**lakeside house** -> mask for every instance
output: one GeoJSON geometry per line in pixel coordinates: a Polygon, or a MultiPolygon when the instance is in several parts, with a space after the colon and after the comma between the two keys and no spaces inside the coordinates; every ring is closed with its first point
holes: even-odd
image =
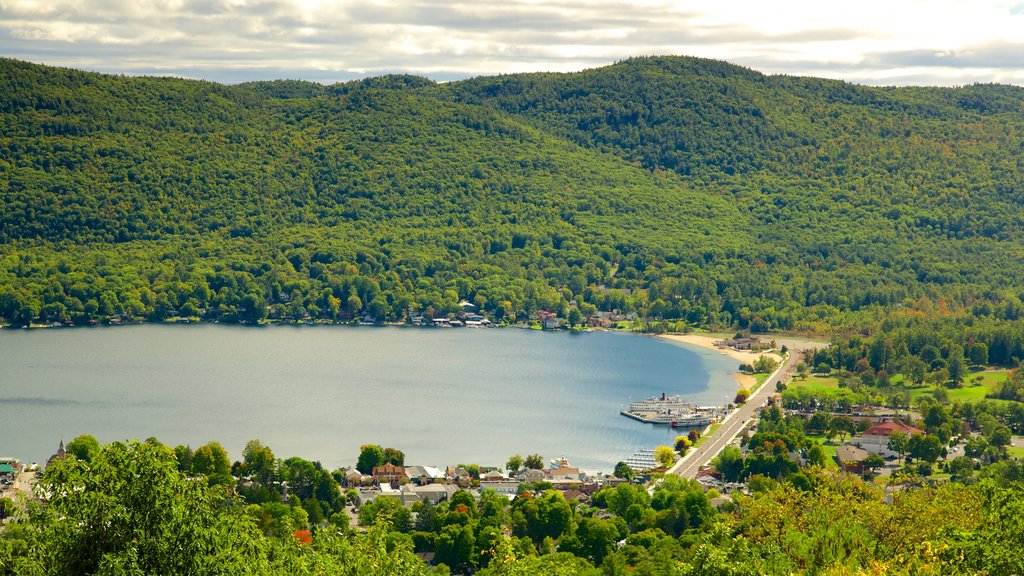
{"type": "Polygon", "coordinates": [[[542,310],[537,313],[538,319],[543,329],[557,329],[561,327],[562,323],[561,319],[558,318],[557,314],[549,311],[542,310]]]}

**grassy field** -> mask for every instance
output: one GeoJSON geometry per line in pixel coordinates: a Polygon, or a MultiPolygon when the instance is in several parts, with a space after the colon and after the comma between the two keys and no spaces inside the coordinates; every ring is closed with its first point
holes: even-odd
{"type": "MultiPolygon", "coordinates": [[[[997,385],[1005,380],[1008,372],[1004,370],[991,370],[971,373],[967,376],[961,388],[946,389],[950,403],[961,402],[973,402],[985,399],[986,395],[995,389],[997,385]]],[[[932,389],[929,385],[907,389],[910,394],[912,402],[916,401],[921,394],[930,394],[932,389]]]]}
{"type": "MultiPolygon", "coordinates": [[[[1000,383],[1007,378],[1007,370],[987,370],[968,374],[961,388],[947,388],[946,392],[950,403],[961,402],[973,402],[984,399],[1000,383]]],[[[839,381],[837,377],[810,375],[804,379],[793,378],[787,385],[793,388],[804,388],[817,392],[839,388],[839,381]]],[[[911,402],[915,402],[921,395],[931,395],[934,387],[923,385],[921,386],[910,386],[903,388],[909,393],[911,402]]],[[[900,374],[892,376],[890,382],[895,388],[906,379],[900,374]]]]}
{"type": "Polygon", "coordinates": [[[831,389],[837,389],[839,385],[838,377],[809,375],[804,379],[794,378],[786,385],[793,388],[806,388],[816,392],[831,389]]]}

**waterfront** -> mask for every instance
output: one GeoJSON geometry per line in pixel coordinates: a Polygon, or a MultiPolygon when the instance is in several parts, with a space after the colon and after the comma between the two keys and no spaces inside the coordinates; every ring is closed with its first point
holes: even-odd
{"type": "Polygon", "coordinates": [[[0,331],[0,414],[0,452],[30,461],[44,461],[59,441],[89,432],[101,441],[154,436],[166,443],[198,445],[218,439],[236,460],[247,439],[260,438],[281,458],[294,455],[321,460],[328,468],[354,463],[360,444],[371,442],[403,449],[409,463],[439,465],[463,462],[500,466],[512,453],[539,453],[548,458],[567,456],[576,467],[603,472],[638,449],[670,443],[679,430],[636,422],[618,414],[629,402],[666,392],[707,404],[722,404],[735,394],[734,361],[717,353],[659,339],[619,333],[568,334],[513,329],[461,330],[319,326],[244,327],[216,325],[173,326],[141,325],[110,328],[0,331]]]}

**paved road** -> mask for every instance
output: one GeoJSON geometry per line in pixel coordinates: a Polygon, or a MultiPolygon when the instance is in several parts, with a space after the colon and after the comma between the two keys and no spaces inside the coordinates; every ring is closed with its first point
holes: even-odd
{"type": "Polygon", "coordinates": [[[798,351],[792,350],[784,362],[750,397],[746,403],[729,414],[723,421],[721,426],[696,449],[692,450],[668,471],[689,479],[694,479],[700,468],[709,464],[712,459],[739,434],[754,415],[756,411],[766,403],[768,398],[775,392],[777,382],[786,378],[801,356],[798,351]]]}

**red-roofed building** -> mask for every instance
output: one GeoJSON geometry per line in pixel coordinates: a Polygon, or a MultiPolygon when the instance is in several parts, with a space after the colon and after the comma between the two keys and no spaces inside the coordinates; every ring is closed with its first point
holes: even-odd
{"type": "Polygon", "coordinates": [[[898,421],[888,421],[876,424],[870,427],[862,434],[853,438],[852,443],[856,444],[866,451],[875,452],[884,457],[895,457],[899,454],[888,448],[889,436],[894,432],[899,431],[905,433],[908,437],[917,434],[924,434],[924,431],[898,421]]]}

